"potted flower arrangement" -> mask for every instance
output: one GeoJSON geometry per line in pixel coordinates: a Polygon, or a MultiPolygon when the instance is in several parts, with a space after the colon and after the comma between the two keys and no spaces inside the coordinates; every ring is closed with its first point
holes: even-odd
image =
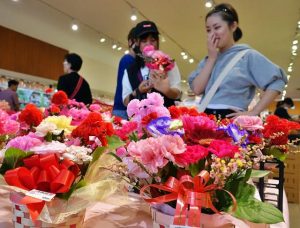
{"type": "Polygon", "coordinates": [[[147,98],[141,101],[133,100],[129,103],[127,111],[131,120],[116,130],[116,134],[127,142],[125,146],[118,149],[116,153],[128,167],[128,171],[124,173],[144,199],[152,205],[154,223],[167,227],[171,225],[179,226],[206,227],[218,227],[227,224],[241,225],[246,221],[271,224],[283,221],[282,213],[272,205],[261,201],[255,197],[256,188],[251,182],[252,177],[265,175],[260,171],[253,172],[253,167],[258,160],[254,160],[252,156],[262,149],[263,143],[260,142],[260,146],[250,146],[249,137],[253,140],[254,136],[263,137],[257,133],[263,131],[264,127],[260,117],[244,117],[244,122],[252,123],[248,126],[242,126],[242,119],[237,119],[234,123],[230,120],[217,120],[215,116],[198,113],[197,110],[184,107],[171,107],[167,110],[163,105],[163,99],[157,93],[147,94],[147,98]],[[206,214],[211,214],[212,218],[208,218],[206,214]]]}
{"type": "Polygon", "coordinates": [[[112,122],[105,119],[99,112],[99,108],[91,106],[87,107],[82,104],[69,100],[64,92],[60,91],[53,96],[51,106],[44,113],[31,103],[15,116],[16,120],[20,127],[17,135],[9,140],[2,151],[4,156],[0,170],[3,176],[0,180],[1,185],[12,190],[10,198],[13,205],[13,220],[15,226],[49,227],[64,226],[69,227],[82,226],[85,208],[94,201],[107,199],[115,193],[120,192],[124,183],[116,174],[110,171],[107,167],[118,166],[120,162],[115,157],[106,154],[111,150],[121,146],[122,142],[115,137],[112,122]]]}

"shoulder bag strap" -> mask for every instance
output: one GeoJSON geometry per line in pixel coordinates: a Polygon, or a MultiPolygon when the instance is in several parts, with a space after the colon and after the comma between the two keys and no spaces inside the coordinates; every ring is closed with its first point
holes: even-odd
{"type": "Polygon", "coordinates": [[[82,78],[79,74],[79,79],[75,88],[73,92],[69,98],[69,99],[73,99],[76,95],[80,89],[83,81],[83,76],[82,78]]]}
{"type": "Polygon", "coordinates": [[[226,66],[214,83],[213,85],[208,92],[204,97],[199,106],[198,109],[199,112],[203,112],[206,108],[209,103],[225,77],[229,72],[236,64],[246,53],[250,49],[246,49],[237,53],[230,61],[226,66]]]}

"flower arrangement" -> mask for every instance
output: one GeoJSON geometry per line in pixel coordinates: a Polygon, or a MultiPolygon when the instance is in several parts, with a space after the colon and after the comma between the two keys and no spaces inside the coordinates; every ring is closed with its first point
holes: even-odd
{"type": "Polygon", "coordinates": [[[143,57],[146,63],[145,64],[149,69],[158,70],[165,73],[173,69],[174,65],[174,60],[172,59],[166,54],[159,50],[155,50],[154,46],[152,45],[147,45],[143,50],[142,55],[142,59],[143,57]]]}
{"type": "Polygon", "coordinates": [[[200,226],[200,213],[212,213],[227,212],[237,218],[257,223],[266,223],[271,224],[283,221],[282,213],[272,205],[262,202],[254,197],[255,187],[249,179],[268,173],[258,170],[252,171],[257,161],[252,157],[268,147],[267,141],[273,142],[268,135],[274,134],[270,125],[272,117],[266,120],[266,124],[258,117],[239,117],[234,120],[217,120],[215,116],[200,113],[196,110],[183,107],[170,107],[167,111],[162,105],[158,94],[147,94],[147,99],[141,101],[133,100],[128,104],[128,114],[131,120],[124,123],[116,132],[127,144],[123,147],[117,149],[116,154],[127,166],[127,171],[123,173],[146,201],[155,204],[156,209],[165,210],[168,203],[168,214],[174,215],[174,225],[200,226]]]}
{"type": "Polygon", "coordinates": [[[100,108],[96,105],[87,107],[83,104],[68,100],[64,92],[60,91],[53,95],[51,106],[44,112],[32,104],[27,105],[24,110],[14,116],[17,120],[11,120],[7,114],[0,110],[0,128],[2,135],[15,135],[7,140],[2,151],[3,160],[0,165],[0,172],[3,176],[0,180],[0,184],[9,188],[21,195],[20,204],[24,204],[28,209],[32,220],[40,220],[54,224],[60,223],[71,215],[83,210],[94,201],[107,199],[115,193],[122,193],[124,182],[113,172],[105,167],[119,166],[120,162],[113,156],[108,153],[124,144],[114,134],[113,124],[111,120],[99,112],[100,108]],[[74,114],[74,109],[81,113],[74,114]],[[45,199],[51,195],[49,202],[45,199]],[[86,112],[80,112],[82,108],[86,112]]]}

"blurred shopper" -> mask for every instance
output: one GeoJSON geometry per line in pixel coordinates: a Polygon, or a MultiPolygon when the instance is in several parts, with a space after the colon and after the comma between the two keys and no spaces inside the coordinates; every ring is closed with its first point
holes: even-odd
{"type": "Polygon", "coordinates": [[[18,96],[16,92],[19,84],[19,82],[15,80],[9,80],[8,83],[8,88],[5,90],[0,91],[0,100],[4,100],[7,101],[10,107],[10,111],[15,112],[19,111],[20,106],[19,103],[18,96]]]}
{"type": "Polygon", "coordinates": [[[92,96],[89,84],[88,83],[82,76],[78,74],[78,72],[81,68],[82,64],[82,60],[80,56],[74,53],[71,53],[66,55],[63,63],[64,71],[67,74],[60,76],[60,77],[58,81],[57,90],[63,90],[67,94],[69,99],[74,99],[78,102],[82,102],[85,104],[91,104],[92,102],[92,96]]]}

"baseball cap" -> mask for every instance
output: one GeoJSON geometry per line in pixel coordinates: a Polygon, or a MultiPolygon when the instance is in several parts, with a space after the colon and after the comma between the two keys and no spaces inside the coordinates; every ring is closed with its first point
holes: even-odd
{"type": "Polygon", "coordinates": [[[150,21],[143,21],[139,23],[138,23],[135,28],[135,36],[138,37],[139,37],[145,34],[150,33],[154,33],[159,34],[159,32],[157,28],[157,27],[154,22],[150,21]]]}

